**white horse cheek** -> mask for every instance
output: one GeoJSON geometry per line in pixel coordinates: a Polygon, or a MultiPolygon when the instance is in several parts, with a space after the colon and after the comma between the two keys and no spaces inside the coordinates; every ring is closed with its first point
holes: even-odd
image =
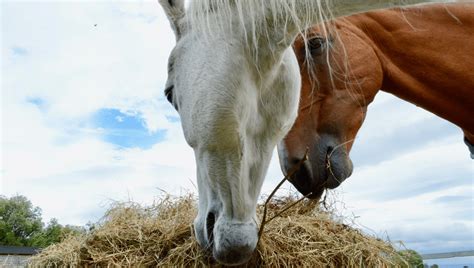
{"type": "Polygon", "coordinates": [[[276,144],[285,136],[292,126],[297,116],[300,96],[301,78],[299,72],[299,66],[294,53],[292,49],[290,48],[284,52],[281,63],[278,70],[274,84],[270,89],[268,95],[266,97],[268,105],[268,121],[274,124],[269,128],[275,131],[276,144]]]}

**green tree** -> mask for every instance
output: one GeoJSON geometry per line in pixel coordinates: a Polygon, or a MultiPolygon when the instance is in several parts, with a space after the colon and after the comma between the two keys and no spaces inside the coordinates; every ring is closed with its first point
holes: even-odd
{"type": "Polygon", "coordinates": [[[424,268],[423,261],[423,260],[420,254],[414,250],[408,249],[406,250],[402,250],[398,252],[404,260],[408,262],[410,268],[424,268]]]}
{"type": "Polygon", "coordinates": [[[17,195],[9,198],[0,195],[0,245],[21,246],[29,246],[43,248],[60,241],[69,235],[77,235],[86,232],[85,228],[69,225],[63,226],[54,218],[45,226],[42,221],[41,210],[39,207],[35,207],[26,197],[17,195]]]}
{"type": "Polygon", "coordinates": [[[41,209],[38,207],[34,207],[30,201],[26,197],[17,195],[10,198],[0,196],[0,245],[25,246],[29,246],[29,240],[36,234],[42,231],[43,227],[41,216],[41,209]]]}
{"type": "Polygon", "coordinates": [[[31,246],[43,248],[55,243],[57,243],[61,241],[69,235],[76,235],[85,233],[85,228],[81,227],[73,226],[69,225],[63,226],[58,223],[57,219],[52,218],[44,229],[40,232],[35,234],[31,239],[30,244],[31,246]]]}

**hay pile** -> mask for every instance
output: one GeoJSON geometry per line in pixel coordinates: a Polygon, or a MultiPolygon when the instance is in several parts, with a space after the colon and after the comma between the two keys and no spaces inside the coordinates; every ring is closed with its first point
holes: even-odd
{"type": "MultiPolygon", "coordinates": [[[[193,236],[191,224],[196,214],[196,202],[192,196],[173,198],[168,196],[150,207],[143,207],[134,203],[122,203],[114,205],[92,231],[83,236],[70,237],[58,244],[50,246],[31,259],[31,266],[49,267],[64,266],[122,266],[145,267],[149,266],[170,267],[189,267],[220,266],[202,251],[193,236]]],[[[317,205],[305,200],[281,216],[274,219],[266,225],[257,250],[247,266],[253,267],[380,267],[407,266],[389,243],[363,234],[359,231],[332,219],[331,213],[318,211],[317,205]]],[[[294,201],[292,197],[271,202],[269,206],[269,214],[294,201]]],[[[259,213],[261,216],[262,206],[259,213]]]]}

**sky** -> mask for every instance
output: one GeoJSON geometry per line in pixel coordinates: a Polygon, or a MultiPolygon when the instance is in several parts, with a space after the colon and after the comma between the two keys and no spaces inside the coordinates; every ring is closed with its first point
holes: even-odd
{"type": "MultiPolygon", "coordinates": [[[[0,196],[24,195],[42,209],[43,219],[57,218],[60,223],[80,225],[97,221],[112,202],[130,200],[149,205],[164,192],[177,195],[196,191],[194,153],[184,140],[178,115],[163,95],[167,71],[167,59],[175,39],[163,12],[155,1],[116,2],[112,1],[93,2],[51,1],[32,2],[1,1],[1,93],[0,196]]],[[[474,249],[474,162],[470,157],[459,128],[436,116],[386,93],[380,93],[369,107],[367,118],[358,135],[351,154],[355,167],[354,174],[330,195],[336,199],[341,214],[368,233],[395,241],[403,241],[404,245],[424,253],[443,252],[474,249]]],[[[263,193],[269,193],[282,177],[275,152],[263,188],[263,193]]]]}

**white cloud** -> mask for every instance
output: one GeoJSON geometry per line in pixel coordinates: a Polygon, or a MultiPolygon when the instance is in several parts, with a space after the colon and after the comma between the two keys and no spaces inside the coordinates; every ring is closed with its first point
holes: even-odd
{"type": "Polygon", "coordinates": [[[109,199],[126,199],[128,195],[139,201],[149,201],[160,192],[157,187],[176,194],[183,188],[193,189],[194,161],[192,152],[183,141],[179,123],[170,123],[166,116],[177,116],[176,112],[164,100],[162,91],[166,78],[166,60],[175,40],[164,15],[156,2],[121,3],[15,3],[9,2],[2,5],[3,23],[2,62],[2,113],[9,116],[2,117],[2,182],[0,192],[9,195],[18,193],[27,195],[37,205],[43,208],[45,218],[58,217],[62,222],[81,224],[93,219],[87,217],[89,210],[99,215],[104,208],[97,210],[99,204],[109,199]],[[149,131],[167,128],[166,143],[159,143],[149,150],[131,149],[119,149],[102,141],[99,134],[88,125],[88,117],[97,110],[110,107],[135,112],[142,116],[149,131]],[[39,98],[46,103],[46,109],[41,109],[26,100],[33,97],[39,98]],[[28,52],[21,57],[11,54],[11,47],[20,47],[28,52]]]}
{"type": "Polygon", "coordinates": [[[469,209],[469,202],[472,204],[472,197],[473,187],[460,186],[426,193],[411,197],[388,201],[382,200],[375,202],[361,195],[352,195],[348,192],[344,195],[347,208],[346,216],[352,217],[357,216],[356,221],[362,229],[380,236],[387,236],[393,241],[402,241],[407,247],[412,248],[424,253],[433,252],[443,252],[469,249],[474,241],[473,235],[468,235],[474,233],[474,227],[472,223],[474,219],[472,205],[469,209]],[[467,203],[450,204],[438,203],[436,199],[451,195],[462,195],[467,196],[467,203]]]}
{"type": "MultiPolygon", "coordinates": [[[[4,80],[5,98],[9,100],[21,101],[25,96],[37,96],[48,99],[50,117],[78,117],[85,116],[101,107],[128,108],[132,106],[137,109],[148,106],[154,106],[157,99],[163,96],[162,90],[166,77],[166,60],[174,42],[174,38],[157,3],[128,4],[82,3],[53,4],[9,3],[5,4],[4,20],[6,27],[2,52],[6,59],[4,80]],[[30,53],[21,60],[12,58],[9,48],[20,45],[30,53]]],[[[163,116],[169,109],[155,109],[155,117],[163,116]]],[[[147,107],[145,113],[152,108],[147,107]]]]}
{"type": "Polygon", "coordinates": [[[467,154],[467,150],[459,137],[455,137],[442,140],[438,140],[436,144],[431,144],[418,150],[406,153],[396,158],[374,165],[361,168],[347,181],[346,186],[350,187],[350,191],[374,200],[399,198],[419,194],[418,190],[424,192],[427,190],[437,190],[436,187],[445,187],[470,184],[472,177],[470,173],[472,170],[472,164],[467,154]]]}

